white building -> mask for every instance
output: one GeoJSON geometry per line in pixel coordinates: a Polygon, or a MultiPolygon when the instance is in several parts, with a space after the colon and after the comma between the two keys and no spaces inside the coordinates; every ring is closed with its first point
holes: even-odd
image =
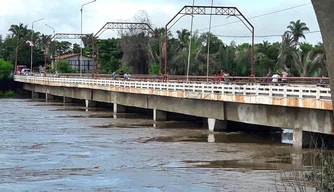
{"type": "MultiPolygon", "coordinates": [[[[69,62],[70,66],[74,69],[80,70],[80,54],[66,54],[68,55],[64,55],[57,57],[56,56],[56,61],[59,60],[65,60],[69,62]]],[[[95,67],[93,59],[85,56],[82,56],[82,71],[93,71],[91,70],[96,68],[95,67]]]]}

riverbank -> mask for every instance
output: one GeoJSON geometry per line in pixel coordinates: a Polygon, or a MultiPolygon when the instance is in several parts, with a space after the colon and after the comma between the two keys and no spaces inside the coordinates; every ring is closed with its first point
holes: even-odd
{"type": "Polygon", "coordinates": [[[4,80],[0,80],[0,99],[5,98],[11,98],[16,97],[17,94],[20,89],[20,84],[16,82],[12,79],[6,79],[4,80]]]}
{"type": "Polygon", "coordinates": [[[8,90],[10,91],[0,91],[0,99],[3,98],[11,98],[15,97],[16,94],[15,93],[13,90],[8,90]]]}

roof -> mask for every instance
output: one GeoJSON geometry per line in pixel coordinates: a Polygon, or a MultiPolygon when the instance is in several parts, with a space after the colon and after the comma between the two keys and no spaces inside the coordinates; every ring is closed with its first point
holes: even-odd
{"type": "Polygon", "coordinates": [[[65,59],[77,56],[81,55],[79,54],[68,54],[66,55],[62,55],[55,58],[58,60],[65,59]]]}

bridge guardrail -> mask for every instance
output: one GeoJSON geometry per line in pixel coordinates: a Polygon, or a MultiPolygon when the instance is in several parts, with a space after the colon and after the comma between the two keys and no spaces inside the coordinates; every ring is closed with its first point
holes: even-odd
{"type": "MultiPolygon", "coordinates": [[[[236,76],[223,77],[219,76],[188,76],[188,82],[186,76],[182,75],[168,75],[168,81],[171,82],[185,83],[183,82],[192,83],[220,83],[224,81],[224,79],[228,79],[228,81],[234,84],[244,84],[253,83],[270,84],[274,84],[272,81],[273,77],[258,77],[236,76]]],[[[322,86],[328,86],[329,84],[324,82],[329,82],[329,78],[325,77],[287,77],[287,83],[280,82],[280,84],[298,84],[311,85],[315,85],[320,84],[318,83],[323,81],[322,86]]],[[[84,74],[80,77],[80,74],[76,73],[65,73],[60,75],[63,77],[71,78],[81,78],[104,79],[112,79],[112,74],[98,74],[98,76],[94,76],[93,78],[91,74],[84,74]]],[[[139,81],[148,81],[163,82],[163,76],[156,75],[138,74],[132,74],[131,79],[139,81]]],[[[118,75],[117,79],[121,79],[121,75],[118,75]]]]}
{"type": "Polygon", "coordinates": [[[157,90],[178,91],[182,91],[202,93],[231,94],[229,95],[252,95],[259,96],[280,97],[287,98],[285,97],[300,98],[311,98],[318,99],[331,100],[331,93],[328,87],[311,86],[297,85],[290,86],[286,85],[277,85],[245,84],[241,85],[237,84],[229,84],[195,83],[160,82],[131,81],[121,80],[94,79],[78,78],[65,78],[47,77],[27,76],[23,76],[15,75],[15,80],[17,81],[29,83],[53,82],[57,83],[90,85],[105,86],[109,86],[131,88],[152,89],[157,90]]]}

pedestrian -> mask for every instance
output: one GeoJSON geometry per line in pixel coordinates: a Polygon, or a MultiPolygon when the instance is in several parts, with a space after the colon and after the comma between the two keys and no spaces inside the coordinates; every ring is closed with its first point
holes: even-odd
{"type": "Polygon", "coordinates": [[[282,73],[282,83],[285,84],[287,83],[287,79],[289,74],[288,73],[285,68],[284,71],[282,73]]]}
{"type": "Polygon", "coordinates": [[[263,83],[269,83],[270,82],[269,78],[271,77],[271,73],[269,71],[263,80],[263,83]]]}
{"type": "Polygon", "coordinates": [[[278,85],[276,83],[280,82],[279,81],[279,80],[281,77],[277,71],[275,74],[274,72],[274,75],[272,77],[272,83],[275,83],[275,85],[278,85]]]}

